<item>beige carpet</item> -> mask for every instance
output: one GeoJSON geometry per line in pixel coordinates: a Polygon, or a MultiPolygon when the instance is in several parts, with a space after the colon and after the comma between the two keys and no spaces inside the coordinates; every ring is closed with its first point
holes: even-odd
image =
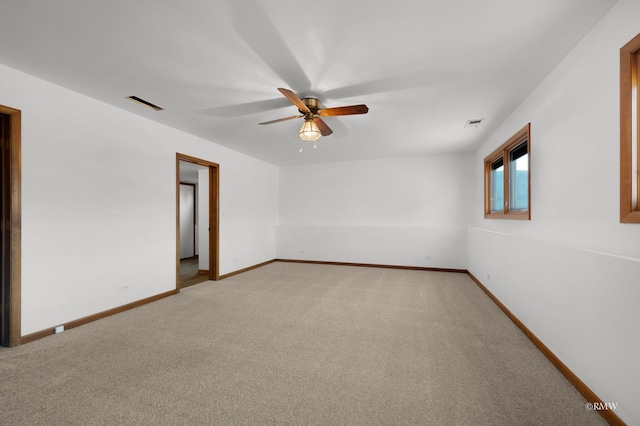
{"type": "Polygon", "coordinates": [[[584,409],[585,400],[465,274],[290,263],[275,263],[217,282],[208,282],[184,289],[181,294],[12,349],[0,348],[0,423],[4,425],[190,425],[259,424],[282,425],[587,425],[606,424],[597,413],[584,409]]]}

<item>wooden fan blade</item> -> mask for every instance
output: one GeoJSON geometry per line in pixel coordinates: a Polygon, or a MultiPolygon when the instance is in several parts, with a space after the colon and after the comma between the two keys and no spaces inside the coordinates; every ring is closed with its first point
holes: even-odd
{"type": "Polygon", "coordinates": [[[338,116],[360,114],[366,114],[369,110],[367,106],[363,104],[359,104],[361,105],[356,105],[339,107],[323,109],[318,111],[318,115],[325,117],[330,116],[338,116]]]}
{"type": "Polygon", "coordinates": [[[290,90],[282,88],[278,88],[279,91],[290,101],[297,107],[300,111],[309,113],[311,112],[307,106],[295,93],[290,90]]]}
{"type": "Polygon", "coordinates": [[[288,117],[274,120],[258,123],[260,125],[265,125],[294,119],[304,117],[303,115],[296,115],[294,116],[288,117]]]}
{"type": "Polygon", "coordinates": [[[333,132],[325,122],[320,118],[316,116],[315,118],[314,116],[314,121],[318,127],[320,131],[322,136],[328,136],[332,134],[333,132]]]}

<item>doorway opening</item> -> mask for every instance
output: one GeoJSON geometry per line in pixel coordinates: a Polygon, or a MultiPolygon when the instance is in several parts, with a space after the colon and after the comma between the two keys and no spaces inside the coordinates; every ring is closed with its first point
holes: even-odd
{"type": "Polygon", "coordinates": [[[182,154],[176,154],[176,202],[177,206],[176,241],[176,291],[185,286],[208,280],[219,280],[219,274],[219,172],[219,165],[211,162],[182,154]]]}
{"type": "Polygon", "coordinates": [[[0,255],[0,346],[17,346],[20,342],[21,329],[20,324],[21,254],[21,111],[0,105],[0,198],[1,202],[0,255]]]}
{"type": "Polygon", "coordinates": [[[209,267],[207,255],[209,253],[208,238],[209,221],[208,216],[208,178],[209,171],[207,167],[181,161],[180,168],[180,288],[182,288],[209,280],[209,267]]]}

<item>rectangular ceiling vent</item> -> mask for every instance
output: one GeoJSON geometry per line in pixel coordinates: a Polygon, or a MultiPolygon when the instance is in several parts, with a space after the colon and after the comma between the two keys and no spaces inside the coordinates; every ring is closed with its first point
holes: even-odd
{"type": "Polygon", "coordinates": [[[128,99],[152,109],[156,111],[161,111],[165,109],[147,101],[136,96],[128,96],[127,99],[128,99]]]}
{"type": "Polygon", "coordinates": [[[464,127],[477,127],[481,124],[480,123],[485,119],[483,118],[479,119],[476,119],[468,120],[464,127]]]}

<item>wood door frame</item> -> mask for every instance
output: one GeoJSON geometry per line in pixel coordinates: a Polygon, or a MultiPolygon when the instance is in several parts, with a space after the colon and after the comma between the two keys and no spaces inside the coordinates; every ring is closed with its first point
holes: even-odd
{"type": "Polygon", "coordinates": [[[209,171],[209,226],[210,230],[209,235],[209,280],[219,281],[219,182],[220,166],[216,163],[179,153],[176,153],[176,289],[179,293],[180,287],[180,278],[179,274],[180,268],[180,188],[180,161],[184,161],[202,166],[207,167],[209,171]]]}
{"type": "Polygon", "coordinates": [[[5,328],[1,334],[0,345],[13,347],[20,344],[21,332],[21,186],[21,111],[0,105],[0,113],[8,118],[8,135],[2,146],[4,153],[2,157],[4,172],[0,182],[8,195],[6,200],[8,205],[1,213],[4,228],[2,245],[7,249],[7,254],[3,261],[3,274],[7,274],[3,278],[0,290],[3,294],[4,309],[1,310],[3,327],[5,328]]]}

